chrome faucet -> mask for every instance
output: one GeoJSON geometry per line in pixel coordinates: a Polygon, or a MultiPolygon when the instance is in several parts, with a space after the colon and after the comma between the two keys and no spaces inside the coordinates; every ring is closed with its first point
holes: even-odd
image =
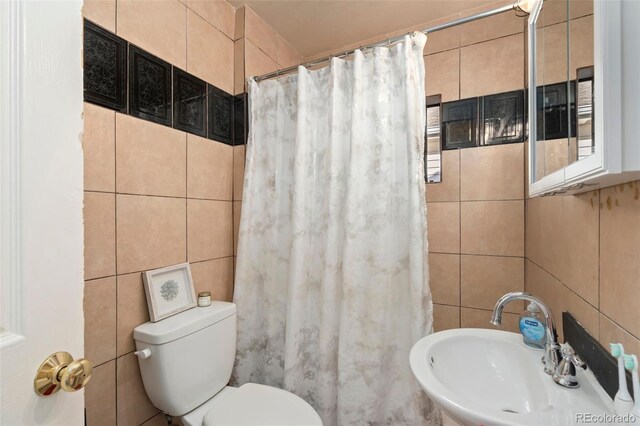
{"type": "Polygon", "coordinates": [[[546,332],[545,353],[543,359],[545,374],[554,375],[559,365],[560,353],[560,345],[557,340],[557,334],[553,318],[550,310],[544,302],[532,294],[524,292],[512,292],[504,295],[496,302],[490,323],[497,326],[502,324],[502,315],[505,305],[510,302],[516,300],[524,300],[533,303],[538,306],[545,318],[546,324],[546,332]]]}
{"type": "Polygon", "coordinates": [[[586,369],[586,365],[570,346],[566,342],[562,349],[557,340],[557,334],[551,311],[545,303],[540,299],[530,293],[522,292],[512,292],[504,295],[497,301],[492,314],[491,323],[497,326],[501,325],[504,306],[508,303],[515,300],[524,300],[536,304],[544,316],[546,323],[546,334],[545,351],[542,361],[544,365],[544,371],[551,376],[556,383],[567,388],[575,388],[579,387],[575,371],[576,367],[586,369]]]}

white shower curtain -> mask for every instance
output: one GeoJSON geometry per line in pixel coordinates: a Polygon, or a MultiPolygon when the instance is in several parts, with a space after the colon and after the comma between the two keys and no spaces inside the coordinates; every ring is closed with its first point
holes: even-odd
{"type": "Polygon", "coordinates": [[[234,383],[256,382],[281,387],[303,397],[318,411],[325,425],[417,425],[439,423],[439,413],[424,394],[410,371],[409,352],[414,342],[432,331],[432,304],[428,281],[424,163],[425,100],[423,50],[426,36],[418,33],[393,46],[376,48],[368,53],[357,52],[348,60],[334,58],[328,68],[310,71],[300,66],[298,74],[250,84],[250,134],[248,144],[234,298],[238,312],[237,358],[234,373],[234,383]]]}

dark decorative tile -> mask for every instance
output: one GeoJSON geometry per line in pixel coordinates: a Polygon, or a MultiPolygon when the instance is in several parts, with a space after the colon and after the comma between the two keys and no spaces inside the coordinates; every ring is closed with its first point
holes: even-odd
{"type": "Polygon", "coordinates": [[[171,65],[152,55],[130,44],[129,53],[129,114],[133,116],[169,126],[171,125],[171,65]]]}
{"type": "Polygon", "coordinates": [[[561,83],[550,85],[537,87],[537,140],[544,140],[561,139],[575,135],[575,82],[571,81],[568,88],[566,83],[561,83]],[[569,114],[571,117],[571,124],[569,124],[569,114]],[[569,88],[569,94],[566,92],[569,88]]]}
{"type": "Polygon", "coordinates": [[[234,110],[233,114],[234,120],[234,128],[233,132],[234,138],[234,145],[242,145],[246,143],[246,139],[248,131],[248,124],[246,119],[248,115],[246,109],[246,93],[243,93],[234,97],[234,110]],[[244,131],[247,130],[247,133],[244,131]]]}
{"type": "Polygon", "coordinates": [[[206,137],[206,100],[207,86],[205,82],[175,67],[173,69],[173,106],[174,116],[173,127],[187,132],[206,137]]]}
{"type": "MultiPolygon", "coordinates": [[[[592,336],[581,326],[571,314],[567,312],[563,312],[562,317],[565,341],[569,342],[576,352],[585,362],[603,388],[612,399],[614,397],[618,389],[618,372],[616,359],[592,336]]],[[[628,388],[633,396],[631,382],[631,374],[626,370],[627,376],[628,388]]]]}
{"type": "Polygon", "coordinates": [[[483,104],[483,141],[484,145],[502,144],[520,142],[524,141],[524,91],[515,91],[513,92],[503,93],[484,97],[482,102],[483,104]]]}
{"type": "Polygon", "coordinates": [[[477,146],[478,134],[478,98],[473,98],[452,102],[444,103],[442,110],[442,137],[443,149],[447,150],[477,146]]]}
{"type": "Polygon", "coordinates": [[[122,112],[126,111],[126,90],[127,84],[126,77],[127,42],[87,20],[84,20],[84,46],[83,50],[84,58],[84,100],[93,103],[122,112]]]}
{"type": "Polygon", "coordinates": [[[227,144],[233,145],[233,97],[215,86],[208,85],[208,138],[227,144]]]}

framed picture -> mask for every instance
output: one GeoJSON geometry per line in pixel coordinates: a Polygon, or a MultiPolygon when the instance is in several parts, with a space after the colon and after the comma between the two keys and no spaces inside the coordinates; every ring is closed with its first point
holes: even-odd
{"type": "Polygon", "coordinates": [[[197,305],[197,301],[189,263],[184,263],[176,265],[144,272],[143,277],[146,296],[151,322],[156,322],[168,317],[189,309],[197,305]]]}

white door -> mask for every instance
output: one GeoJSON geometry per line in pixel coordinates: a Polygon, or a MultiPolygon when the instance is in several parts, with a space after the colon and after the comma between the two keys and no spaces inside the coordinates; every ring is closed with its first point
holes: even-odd
{"type": "Polygon", "coordinates": [[[77,358],[83,356],[83,225],[82,221],[83,181],[81,136],[82,128],[82,33],[81,0],[52,1],[2,0],[0,4],[0,234],[0,424],[5,425],[83,425],[84,390],[73,392],[60,391],[48,397],[37,397],[33,384],[37,368],[52,353],[65,350],[77,358]]]}

